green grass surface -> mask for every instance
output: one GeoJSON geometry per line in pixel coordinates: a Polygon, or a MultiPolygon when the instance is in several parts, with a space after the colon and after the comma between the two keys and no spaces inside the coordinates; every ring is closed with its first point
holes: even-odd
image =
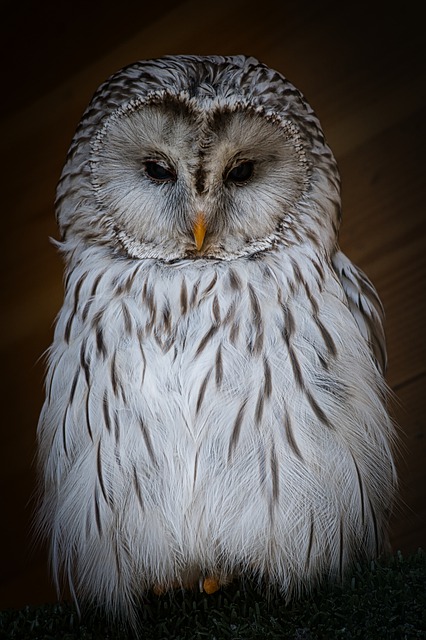
{"type": "Polygon", "coordinates": [[[135,637],[156,640],[193,640],[197,639],[220,640],[276,640],[280,639],[305,640],[327,640],[337,638],[371,640],[406,640],[426,638],[426,553],[420,550],[415,554],[405,557],[398,553],[388,559],[353,568],[344,584],[324,586],[308,597],[288,605],[277,595],[267,597],[249,583],[236,583],[212,595],[178,591],[171,596],[149,597],[141,612],[141,629],[136,637],[122,628],[111,628],[101,616],[88,612],[80,621],[73,605],[66,603],[48,605],[0,612],[0,638],[27,640],[127,640],[135,637]]]}

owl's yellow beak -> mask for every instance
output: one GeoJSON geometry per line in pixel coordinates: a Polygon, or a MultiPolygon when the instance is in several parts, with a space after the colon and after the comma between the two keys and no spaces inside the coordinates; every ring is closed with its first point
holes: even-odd
{"type": "Polygon", "coordinates": [[[193,227],[193,234],[195,242],[196,247],[198,251],[202,248],[206,232],[206,227],[205,216],[203,212],[198,212],[193,227]]]}

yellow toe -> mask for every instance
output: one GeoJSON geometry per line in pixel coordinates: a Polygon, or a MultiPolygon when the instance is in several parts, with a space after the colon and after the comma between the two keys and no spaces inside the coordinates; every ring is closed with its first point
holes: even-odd
{"type": "Polygon", "coordinates": [[[204,579],[203,584],[203,591],[208,594],[212,594],[219,590],[220,586],[219,581],[212,577],[208,577],[204,579]]]}

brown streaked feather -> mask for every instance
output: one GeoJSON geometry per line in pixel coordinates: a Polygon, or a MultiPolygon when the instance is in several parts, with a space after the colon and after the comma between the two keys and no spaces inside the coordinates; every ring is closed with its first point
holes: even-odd
{"type": "Polygon", "coordinates": [[[201,340],[196,351],[195,356],[196,357],[200,355],[205,348],[208,343],[211,339],[217,332],[219,327],[215,324],[213,324],[210,328],[205,334],[201,340]]]}
{"type": "Polygon", "coordinates": [[[122,305],[122,310],[124,322],[124,327],[125,333],[129,336],[133,335],[132,334],[132,320],[130,312],[125,302],[123,300],[122,305]]]}
{"type": "Polygon", "coordinates": [[[332,266],[340,282],[346,297],[347,304],[361,333],[367,341],[378,369],[381,373],[385,374],[387,363],[386,344],[384,332],[384,310],[375,288],[362,270],[356,266],[340,251],[336,251],[332,258],[332,266]]]}
{"type": "Polygon", "coordinates": [[[109,413],[109,409],[108,394],[106,390],[105,389],[104,393],[102,406],[105,425],[109,434],[111,431],[111,421],[109,413]]]}
{"type": "Polygon", "coordinates": [[[98,443],[97,454],[97,474],[100,488],[103,496],[105,500],[109,505],[110,499],[107,493],[104,482],[103,475],[102,466],[101,443],[100,439],[98,443]]]}
{"type": "Polygon", "coordinates": [[[145,445],[151,460],[153,464],[156,464],[156,459],[154,451],[153,446],[149,432],[144,422],[140,416],[139,418],[139,426],[141,430],[144,439],[145,445]]]}
{"type": "Polygon", "coordinates": [[[271,479],[272,485],[272,499],[275,504],[278,500],[280,492],[279,473],[279,466],[274,444],[272,443],[271,447],[270,460],[271,479]]]}
{"type": "Polygon", "coordinates": [[[145,511],[144,502],[142,497],[142,493],[137,473],[136,467],[133,464],[133,486],[134,486],[137,499],[142,510],[145,511]]]}
{"type": "Polygon", "coordinates": [[[286,435],[287,440],[294,454],[301,460],[303,460],[303,458],[295,438],[292,425],[290,416],[287,410],[284,408],[284,427],[286,435]]]}
{"type": "Polygon", "coordinates": [[[90,413],[90,386],[86,393],[85,408],[85,415],[86,425],[89,435],[90,438],[92,442],[94,441],[92,428],[91,424],[90,413]]]}
{"type": "Polygon", "coordinates": [[[313,411],[319,420],[326,426],[331,429],[335,428],[333,426],[315,399],[310,391],[305,390],[306,396],[313,411]]]}
{"type": "Polygon", "coordinates": [[[212,372],[211,368],[207,373],[202,382],[199,391],[196,406],[196,413],[197,415],[199,411],[203,402],[208,382],[212,372]]]}
{"type": "Polygon", "coordinates": [[[181,314],[184,315],[186,314],[188,307],[188,293],[185,278],[182,279],[180,294],[180,300],[181,314]]]}
{"type": "Polygon", "coordinates": [[[241,427],[246,407],[247,399],[245,399],[241,404],[234,423],[229,443],[228,454],[228,461],[230,459],[239,439],[241,427]]]}
{"type": "Polygon", "coordinates": [[[215,379],[216,387],[218,388],[221,386],[223,378],[223,373],[222,352],[222,348],[221,344],[220,344],[216,352],[215,361],[215,379]]]}

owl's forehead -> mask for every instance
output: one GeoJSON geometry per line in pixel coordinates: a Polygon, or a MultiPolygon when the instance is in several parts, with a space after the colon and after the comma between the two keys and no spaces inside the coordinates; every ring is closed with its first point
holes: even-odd
{"type": "Polygon", "coordinates": [[[185,148],[191,146],[205,149],[222,141],[238,144],[244,142],[246,145],[289,137],[289,126],[294,136],[296,127],[290,127],[290,120],[282,117],[272,110],[266,110],[249,99],[236,95],[227,97],[201,93],[192,96],[186,92],[174,94],[163,92],[152,92],[149,96],[130,99],[105,118],[97,137],[98,142],[106,137],[110,139],[137,140],[146,144],[162,144],[185,148]]]}

